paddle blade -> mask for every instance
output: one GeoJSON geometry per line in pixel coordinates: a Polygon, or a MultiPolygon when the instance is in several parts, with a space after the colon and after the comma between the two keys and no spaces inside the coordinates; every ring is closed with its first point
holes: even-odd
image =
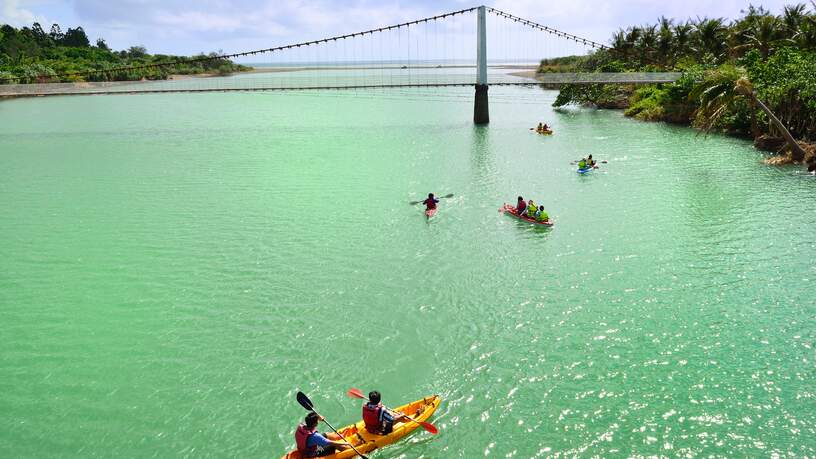
{"type": "Polygon", "coordinates": [[[442,197],[446,198],[451,198],[455,195],[452,193],[449,194],[445,196],[442,197]]]}
{"type": "Polygon", "coordinates": [[[355,388],[352,388],[348,390],[347,394],[349,397],[363,399],[368,399],[364,395],[359,389],[355,388]]]}
{"type": "Polygon", "coordinates": [[[427,431],[432,434],[435,435],[438,433],[438,429],[433,424],[425,422],[420,422],[419,424],[427,431]]]}
{"type": "Polygon", "coordinates": [[[420,201],[412,201],[408,203],[410,204],[408,205],[416,205],[422,202],[420,201]]]}
{"type": "Polygon", "coordinates": [[[311,401],[304,393],[299,391],[296,397],[299,404],[305,409],[309,411],[314,411],[313,405],[311,401]]]}

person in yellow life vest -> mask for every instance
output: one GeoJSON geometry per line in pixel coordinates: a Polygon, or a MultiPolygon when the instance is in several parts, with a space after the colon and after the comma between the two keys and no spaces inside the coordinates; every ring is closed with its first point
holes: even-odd
{"type": "Polygon", "coordinates": [[[529,200],[527,207],[527,215],[529,218],[533,218],[535,214],[535,213],[538,209],[536,205],[533,200],[529,200]]]}
{"type": "Polygon", "coordinates": [[[587,169],[587,162],[585,158],[582,158],[578,163],[578,168],[584,170],[582,169],[587,169]]]}
{"type": "Polygon", "coordinates": [[[534,215],[534,217],[536,221],[543,222],[547,222],[549,219],[548,213],[543,209],[543,205],[539,205],[537,210],[534,215]]]}

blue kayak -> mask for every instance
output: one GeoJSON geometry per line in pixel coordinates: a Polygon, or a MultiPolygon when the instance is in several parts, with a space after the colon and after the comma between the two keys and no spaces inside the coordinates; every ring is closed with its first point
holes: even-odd
{"type": "Polygon", "coordinates": [[[588,167],[586,168],[580,169],[580,168],[576,171],[580,174],[585,174],[593,170],[593,168],[592,167],[588,167]]]}

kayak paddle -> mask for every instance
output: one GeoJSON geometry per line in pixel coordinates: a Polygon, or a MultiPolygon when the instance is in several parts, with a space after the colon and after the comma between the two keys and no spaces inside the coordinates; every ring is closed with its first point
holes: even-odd
{"type": "MultiPolygon", "coordinates": [[[[434,435],[438,433],[438,429],[433,424],[425,422],[419,421],[407,415],[408,414],[401,413],[402,415],[421,426],[427,431],[434,435]]],[[[351,388],[347,393],[347,395],[353,398],[357,398],[369,401],[360,390],[355,388],[351,388]]],[[[387,407],[384,408],[388,409],[387,407]]]]}
{"type": "Polygon", "coordinates": [[[356,449],[357,448],[342,435],[324,418],[317,413],[313,406],[311,401],[304,393],[299,391],[296,396],[298,402],[302,407],[308,411],[314,412],[320,416],[321,420],[326,424],[342,439],[363,459],[368,459],[366,456],[356,449]]]}
{"type": "MultiPolygon", "coordinates": [[[[447,195],[439,197],[438,197],[439,199],[444,198],[451,198],[455,195],[452,193],[447,195]]],[[[414,205],[422,203],[424,201],[413,201],[408,203],[410,204],[408,205],[414,205]]]]}

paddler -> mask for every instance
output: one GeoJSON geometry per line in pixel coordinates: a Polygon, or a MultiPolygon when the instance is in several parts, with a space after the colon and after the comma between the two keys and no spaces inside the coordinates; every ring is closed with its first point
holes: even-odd
{"type": "Polygon", "coordinates": [[[527,205],[522,196],[518,196],[516,209],[519,216],[522,216],[526,210],[527,205]]]}
{"type": "Polygon", "coordinates": [[[582,158],[578,163],[578,167],[580,170],[587,169],[587,162],[586,158],[582,158]]]}
{"type": "Polygon", "coordinates": [[[596,166],[596,163],[591,154],[587,157],[587,166],[593,168],[596,166]]]}
{"type": "Polygon", "coordinates": [[[348,443],[343,442],[341,437],[333,433],[321,433],[317,431],[318,422],[323,419],[316,413],[312,411],[307,414],[305,418],[304,423],[299,425],[295,432],[295,436],[298,452],[305,458],[326,456],[332,454],[337,450],[343,450],[349,447],[348,443]]]}
{"type": "Polygon", "coordinates": [[[439,200],[435,198],[433,193],[429,193],[428,197],[425,201],[421,202],[426,205],[426,211],[428,211],[433,210],[437,208],[437,203],[439,203],[439,200]]]}
{"type": "Polygon", "coordinates": [[[406,418],[403,414],[393,412],[384,407],[381,402],[381,394],[377,391],[370,391],[368,398],[368,402],[363,405],[362,412],[362,417],[367,431],[374,434],[386,435],[392,432],[394,423],[406,418]]]}
{"type": "Polygon", "coordinates": [[[538,208],[532,199],[530,199],[527,204],[527,209],[526,213],[528,218],[533,218],[538,208]]]}
{"type": "Polygon", "coordinates": [[[536,221],[543,222],[547,222],[549,219],[548,213],[543,209],[543,205],[539,205],[537,210],[534,215],[534,217],[536,221]]]}

